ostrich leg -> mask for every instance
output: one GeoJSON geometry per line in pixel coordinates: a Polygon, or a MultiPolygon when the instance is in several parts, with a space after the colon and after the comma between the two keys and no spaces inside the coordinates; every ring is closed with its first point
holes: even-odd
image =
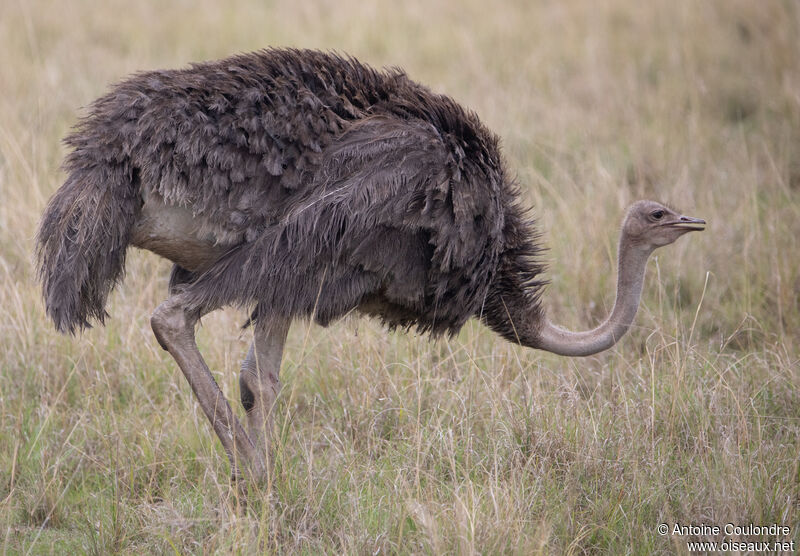
{"type": "Polygon", "coordinates": [[[254,326],[254,337],[245,360],[242,365],[240,376],[241,402],[246,411],[249,436],[255,444],[257,450],[267,464],[267,474],[271,471],[272,457],[271,448],[273,432],[273,412],[275,401],[280,389],[279,372],[285,340],[291,323],[290,319],[278,317],[266,318],[262,316],[254,326]]]}
{"type": "Polygon", "coordinates": [[[194,332],[195,325],[201,314],[195,310],[188,309],[183,294],[178,293],[170,297],[156,309],[151,318],[151,325],[157,339],[163,348],[173,356],[187,379],[211,425],[222,443],[231,464],[233,478],[243,477],[244,473],[249,473],[251,478],[258,479],[265,475],[264,458],[254,445],[237,419],[197,348],[194,332]]]}

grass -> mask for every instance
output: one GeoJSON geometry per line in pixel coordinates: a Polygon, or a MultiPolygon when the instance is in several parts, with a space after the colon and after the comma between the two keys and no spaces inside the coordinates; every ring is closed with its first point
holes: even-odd
{"type": "MultiPolygon", "coordinates": [[[[487,9],[485,2],[227,2],[61,2],[40,0],[0,4],[0,380],[0,553],[134,553],[686,553],[685,537],[657,534],[657,524],[786,524],[797,541],[800,524],[800,309],[800,10],[790,1],[519,2],[487,9]],[[342,50],[375,65],[402,65],[416,79],[455,97],[504,138],[504,151],[538,217],[550,262],[546,303],[556,322],[585,329],[606,315],[613,298],[617,226],[626,203],[641,197],[660,198],[709,221],[709,229],[659,251],[649,265],[645,293],[635,328],[611,351],[588,359],[567,359],[511,346],[473,321],[453,340],[438,341],[385,331],[369,320],[346,319],[325,329],[299,322],[292,326],[284,360],[277,423],[280,439],[275,480],[269,492],[253,492],[247,512],[236,512],[225,456],[174,362],[157,345],[148,327],[149,313],[165,296],[169,264],[149,253],[131,252],[126,279],[109,300],[110,322],[77,338],[60,337],[46,320],[31,265],[33,235],[45,202],[61,181],[62,137],[84,107],[114,81],[135,70],[176,66],[271,45],[290,45],[342,50]]],[[[208,317],[197,337],[208,362],[230,399],[238,399],[237,367],[248,342],[241,315],[228,310],[208,317]]]]}

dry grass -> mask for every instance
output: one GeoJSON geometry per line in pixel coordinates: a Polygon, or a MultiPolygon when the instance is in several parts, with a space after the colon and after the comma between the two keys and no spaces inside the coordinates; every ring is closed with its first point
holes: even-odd
{"type": "MultiPolygon", "coordinates": [[[[685,552],[684,538],[656,534],[660,522],[786,524],[798,538],[800,387],[800,10],[795,2],[772,0],[511,2],[488,10],[486,2],[232,2],[8,2],[0,3],[0,491],[0,552],[5,553],[294,553],[620,553],[685,552]],[[132,253],[126,279],[110,300],[111,322],[78,338],[59,337],[46,320],[30,264],[34,230],[47,198],[60,183],[61,138],[84,106],[115,80],[134,70],[174,66],[270,45],[295,45],[345,50],[374,65],[403,65],[412,76],[472,107],[504,140],[505,153],[537,211],[551,258],[547,302],[557,320],[577,329],[598,322],[612,302],[616,227],[627,202],[642,197],[662,199],[711,222],[708,230],[660,251],[649,267],[646,291],[635,328],[618,347],[600,356],[574,361],[513,347],[473,322],[454,340],[437,342],[385,331],[369,320],[347,320],[325,329],[299,322],[292,329],[284,363],[277,476],[270,493],[255,493],[248,512],[238,515],[220,501],[229,496],[227,462],[180,372],[149,333],[148,314],[164,298],[169,264],[148,253],[132,253]]],[[[236,370],[248,338],[236,328],[242,316],[229,311],[205,319],[198,341],[230,398],[238,398],[236,370]]]]}

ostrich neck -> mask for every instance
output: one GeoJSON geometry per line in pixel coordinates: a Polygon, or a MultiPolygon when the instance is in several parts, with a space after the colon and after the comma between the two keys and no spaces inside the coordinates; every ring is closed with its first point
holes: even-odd
{"type": "Polygon", "coordinates": [[[637,312],[643,285],[646,264],[652,249],[631,245],[624,234],[620,238],[618,261],[618,276],[616,297],[613,309],[609,317],[596,328],[583,332],[572,332],[555,325],[545,318],[539,329],[537,348],[561,355],[572,356],[587,356],[610,348],[627,332],[637,312]]]}

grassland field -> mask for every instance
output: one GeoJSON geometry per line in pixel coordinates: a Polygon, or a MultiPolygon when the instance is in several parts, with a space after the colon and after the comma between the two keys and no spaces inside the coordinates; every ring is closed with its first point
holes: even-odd
{"type": "MultiPolygon", "coordinates": [[[[403,2],[206,0],[165,2],[0,0],[0,554],[319,554],[684,554],[689,540],[723,540],[710,535],[660,535],[658,524],[785,524],[791,533],[772,540],[800,541],[800,4],[790,0],[626,0],[403,2]],[[618,225],[626,205],[637,198],[659,199],[710,222],[707,230],[659,251],[649,263],[643,301],[632,330],[614,349],[592,358],[568,359],[513,346],[472,321],[455,338],[438,340],[387,330],[371,320],[349,317],[326,328],[298,321],[290,332],[281,373],[284,387],[278,402],[275,480],[267,491],[253,493],[246,511],[236,510],[227,460],[180,371],[150,333],[149,314],[165,297],[170,264],[150,253],[130,250],[125,281],[111,294],[107,326],[65,338],[46,320],[31,258],[36,225],[48,198],[61,183],[62,138],[92,100],[132,71],[171,67],[264,47],[284,45],[338,50],[376,66],[401,66],[414,78],[472,108],[503,140],[504,153],[538,219],[549,269],[545,302],[554,321],[577,330],[596,325],[613,305],[618,225]]],[[[238,400],[238,367],[252,333],[240,329],[244,313],[226,309],[204,319],[197,342],[229,399],[238,400]]]]}

